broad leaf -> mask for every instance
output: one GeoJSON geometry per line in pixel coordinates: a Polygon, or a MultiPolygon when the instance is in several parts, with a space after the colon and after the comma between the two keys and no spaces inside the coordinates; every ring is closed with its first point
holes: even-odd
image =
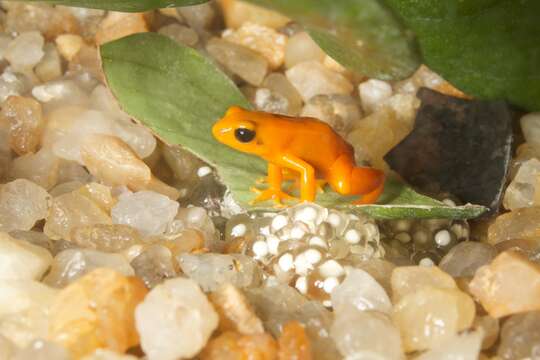
{"type": "MultiPolygon", "coordinates": [[[[126,12],[140,12],[162,8],[187,6],[199,4],[207,2],[209,0],[23,0],[26,2],[38,2],[77,7],[99,9],[126,12]]],[[[19,0],[11,0],[14,1],[21,1],[19,0]]]]}
{"type": "Polygon", "coordinates": [[[386,80],[402,79],[410,75],[420,65],[411,34],[406,32],[390,11],[377,0],[250,0],[250,2],[277,10],[301,23],[324,51],[339,63],[361,75],[386,80]]]}
{"type": "MultiPolygon", "coordinates": [[[[270,202],[253,208],[249,203],[255,195],[248,190],[258,178],[265,175],[266,163],[259,158],[241,153],[218,143],[211,134],[211,128],[214,122],[220,118],[231,105],[250,106],[233,82],[217,69],[213,63],[193,49],[178,45],[168,38],[152,33],[138,34],[103,45],[101,49],[102,62],[109,86],[126,112],[149,127],[167,143],[180,144],[215,167],[221,179],[230,190],[235,200],[246,209],[256,209],[275,210],[270,202]]],[[[326,206],[366,212],[378,218],[422,217],[427,218],[467,218],[476,217],[484,211],[483,207],[474,206],[450,208],[439,202],[416,193],[402,184],[390,181],[381,200],[386,205],[355,206],[350,204],[351,198],[345,198],[330,191],[318,196],[317,202],[326,206]]]]}
{"type": "Polygon", "coordinates": [[[462,90],[469,94],[488,99],[504,99],[532,111],[540,110],[540,1],[536,0],[426,0],[420,2],[416,0],[385,0],[413,31],[417,36],[425,62],[431,68],[462,90]]]}

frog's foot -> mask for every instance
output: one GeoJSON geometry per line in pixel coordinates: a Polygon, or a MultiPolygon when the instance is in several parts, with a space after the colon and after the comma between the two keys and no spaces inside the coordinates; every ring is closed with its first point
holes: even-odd
{"type": "Polygon", "coordinates": [[[269,200],[274,200],[275,204],[281,205],[283,200],[298,200],[298,199],[284,192],[280,189],[272,188],[264,189],[264,190],[256,188],[257,187],[253,187],[249,189],[259,195],[255,199],[250,202],[253,204],[269,200]]]}
{"type": "MultiPolygon", "coordinates": [[[[316,191],[319,193],[324,193],[325,191],[324,189],[328,182],[324,179],[317,179],[315,180],[316,184],[316,191]]],[[[300,189],[300,179],[296,176],[294,183],[289,186],[288,191],[292,191],[296,189],[300,189]]]]}

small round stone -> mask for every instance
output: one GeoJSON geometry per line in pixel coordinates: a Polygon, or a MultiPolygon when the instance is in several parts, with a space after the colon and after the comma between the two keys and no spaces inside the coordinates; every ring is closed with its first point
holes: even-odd
{"type": "Polygon", "coordinates": [[[441,230],[435,234],[435,242],[440,246],[447,246],[451,241],[451,236],[449,231],[447,230],[441,230]]]}
{"type": "Polygon", "coordinates": [[[360,241],[361,237],[358,231],[354,229],[349,229],[345,234],[345,239],[348,243],[353,244],[358,244],[360,241]]]}
{"type": "Polygon", "coordinates": [[[291,270],[294,266],[294,259],[292,255],[293,254],[287,253],[279,257],[278,264],[282,271],[287,272],[291,270]]]}
{"type": "Polygon", "coordinates": [[[278,231],[284,227],[288,224],[288,219],[286,216],[282,215],[278,215],[273,218],[271,225],[273,231],[278,231]]]}
{"type": "Polygon", "coordinates": [[[247,228],[245,224],[237,224],[237,225],[233,227],[231,231],[231,235],[234,237],[240,237],[245,235],[247,230],[247,228]]]}
{"type": "Polygon", "coordinates": [[[329,294],[339,285],[339,280],[335,277],[330,277],[324,280],[323,287],[324,291],[329,294]]]}
{"type": "Polygon", "coordinates": [[[343,266],[336,261],[334,260],[328,260],[319,266],[319,271],[323,277],[327,278],[330,277],[338,277],[342,276],[345,272],[343,266]]]}
{"type": "Polygon", "coordinates": [[[425,258],[424,258],[419,261],[419,265],[425,267],[431,267],[435,265],[435,264],[432,259],[431,259],[428,257],[425,258]]]}
{"type": "Polygon", "coordinates": [[[299,292],[303,294],[307,294],[308,289],[307,278],[304,276],[299,276],[295,283],[295,287],[299,292]]]}
{"type": "Polygon", "coordinates": [[[256,257],[263,257],[267,255],[268,253],[269,252],[267,243],[264,241],[256,241],[253,245],[252,249],[256,257]]]}
{"type": "Polygon", "coordinates": [[[313,249],[308,249],[303,253],[306,259],[309,263],[314,264],[318,263],[321,259],[322,258],[322,254],[317,250],[313,249]]]}
{"type": "Polygon", "coordinates": [[[456,204],[453,200],[449,199],[444,199],[442,202],[446,205],[451,207],[455,207],[456,205],[456,204]]]}

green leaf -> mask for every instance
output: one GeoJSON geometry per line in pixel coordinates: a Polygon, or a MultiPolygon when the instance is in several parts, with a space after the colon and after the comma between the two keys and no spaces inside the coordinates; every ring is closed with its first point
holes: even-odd
{"type": "MultiPolygon", "coordinates": [[[[230,190],[235,200],[247,209],[256,210],[274,210],[271,202],[253,207],[248,204],[255,196],[249,189],[255,181],[266,173],[266,163],[259,158],[238,152],[217,142],[211,134],[211,127],[232,104],[250,108],[249,104],[232,81],[228,78],[209,60],[193,49],[181,46],[169,39],[154,33],[145,33],[133,35],[101,46],[103,68],[110,88],[126,112],[149,127],[167,143],[180,144],[216,168],[221,179],[230,190]]],[[[351,198],[342,197],[330,191],[318,196],[317,202],[325,206],[367,212],[377,218],[430,217],[443,218],[470,218],[480,215],[485,209],[477,206],[450,208],[439,202],[418,194],[402,184],[390,181],[382,198],[385,205],[355,206],[350,204],[351,198]]]]}
{"type": "Polygon", "coordinates": [[[504,99],[532,111],[540,110],[540,0],[425,0],[420,2],[416,0],[385,0],[412,30],[416,33],[426,64],[435,71],[466,93],[482,98],[493,99],[504,99]]]}
{"type": "Polygon", "coordinates": [[[377,0],[249,0],[247,1],[277,10],[302,24],[322,49],[335,60],[344,66],[361,75],[386,80],[395,80],[407,77],[419,67],[419,60],[411,34],[406,32],[390,11],[377,0]]]}
{"type": "MultiPolygon", "coordinates": [[[[26,2],[38,2],[77,7],[108,10],[126,12],[140,12],[162,8],[173,7],[177,7],[195,5],[207,2],[209,0],[23,0],[26,2]]],[[[12,0],[16,2],[21,0],[12,0]]]]}

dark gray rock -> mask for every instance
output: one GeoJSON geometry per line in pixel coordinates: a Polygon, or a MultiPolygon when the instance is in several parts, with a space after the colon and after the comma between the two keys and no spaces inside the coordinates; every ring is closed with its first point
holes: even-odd
{"type": "Polygon", "coordinates": [[[447,192],[465,202],[489,207],[491,211],[496,211],[499,207],[511,157],[511,146],[513,138],[511,110],[506,103],[458,99],[422,87],[417,95],[422,102],[416,118],[415,127],[411,134],[386,155],[385,159],[391,167],[412,185],[425,192],[432,194],[447,192]]]}

